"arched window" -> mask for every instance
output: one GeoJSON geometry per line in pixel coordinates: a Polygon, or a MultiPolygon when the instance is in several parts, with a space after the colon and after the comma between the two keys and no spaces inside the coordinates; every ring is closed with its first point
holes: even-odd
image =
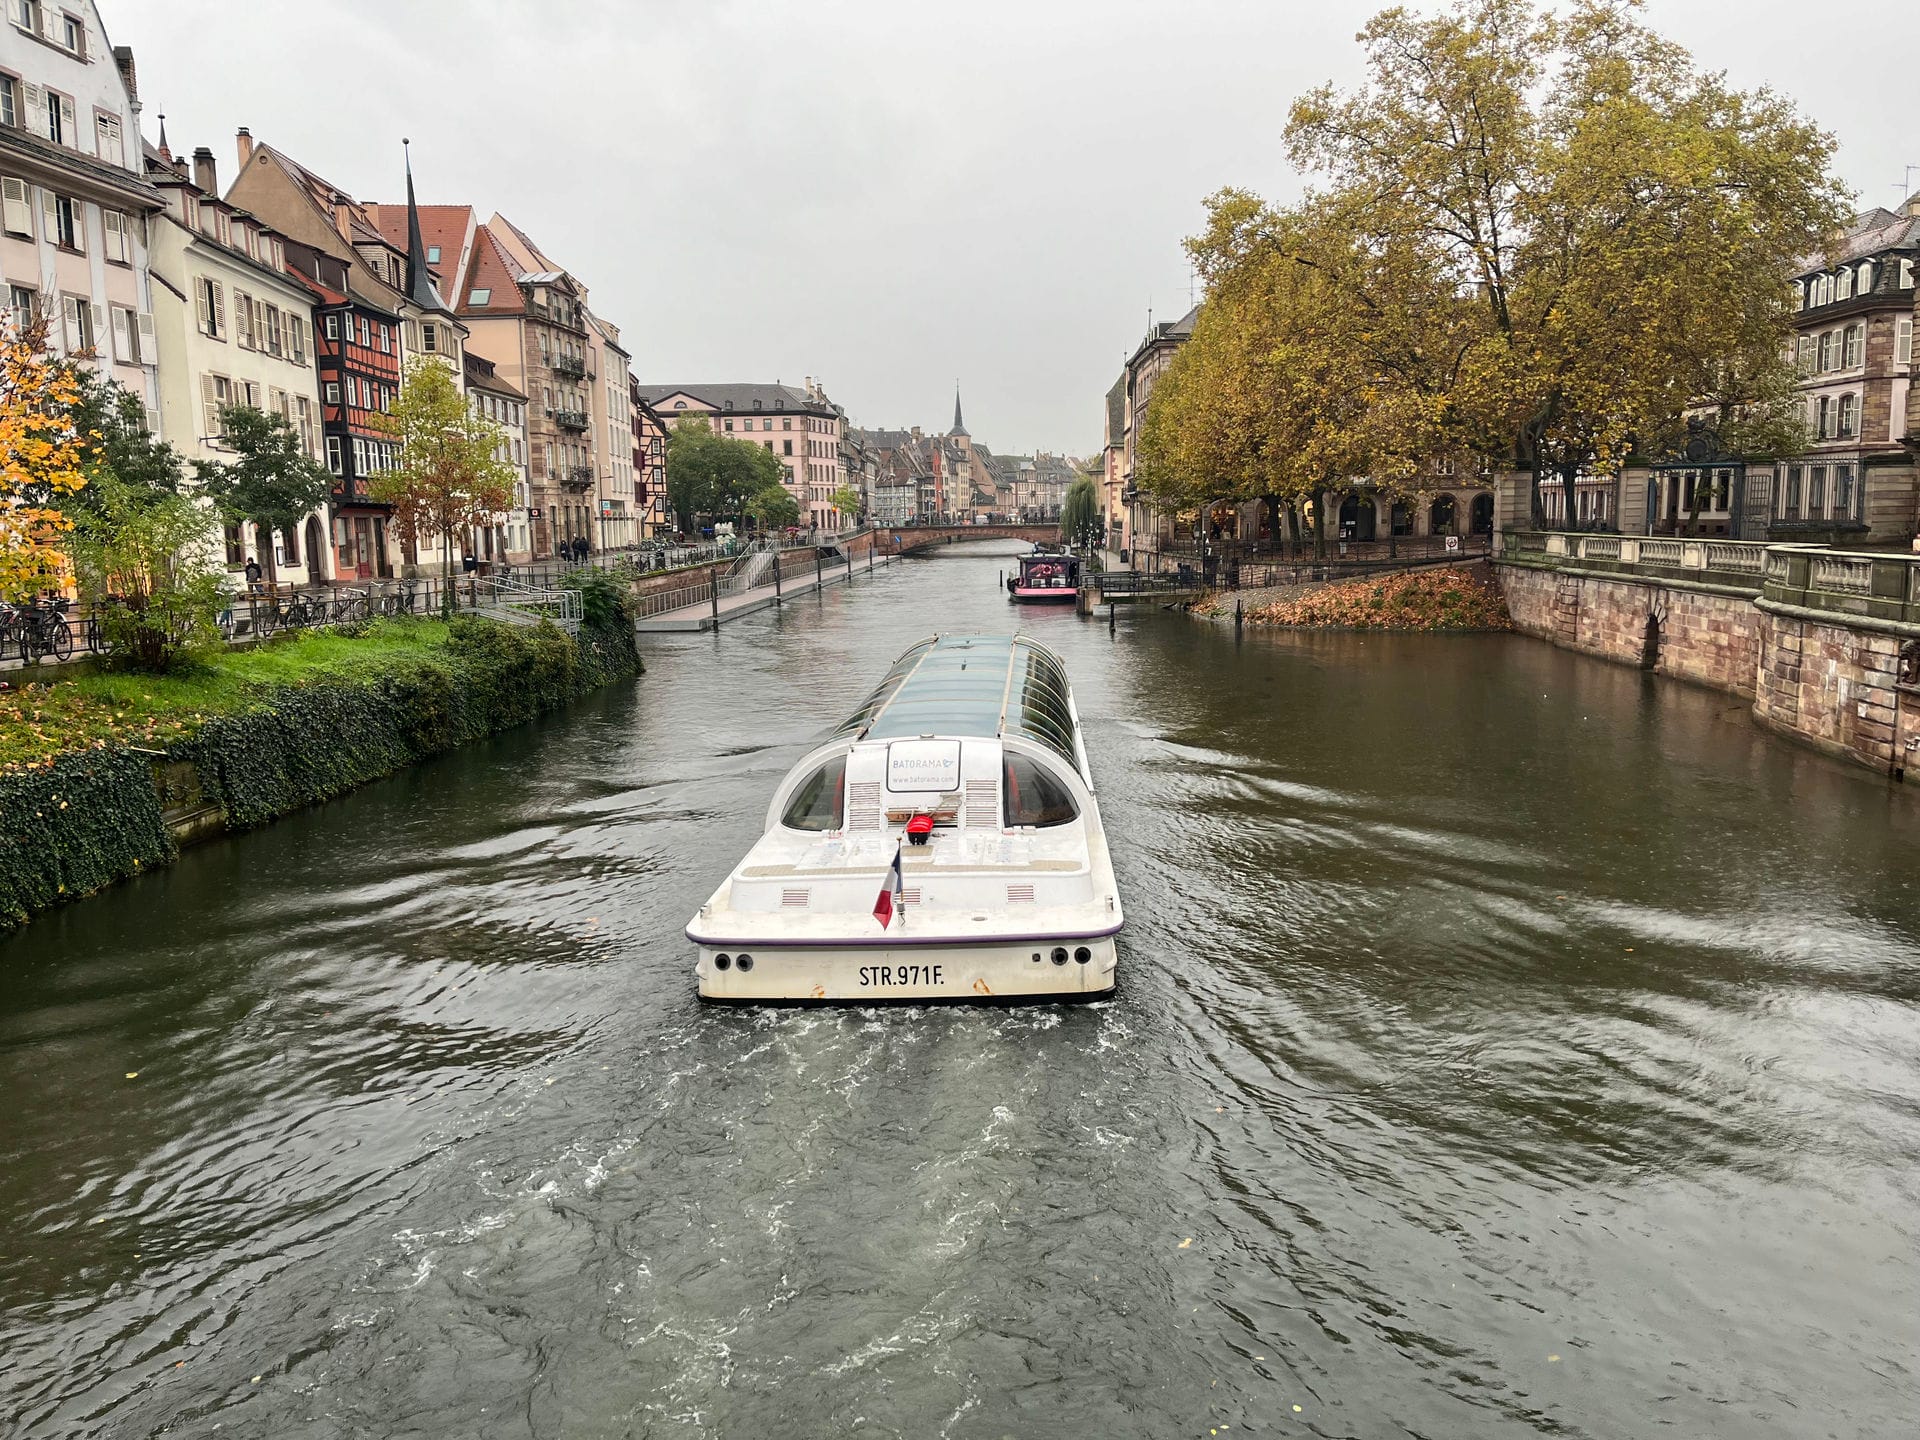
{"type": "Polygon", "coordinates": [[[1852,295],[1853,271],[1848,268],[1843,268],[1838,272],[1836,279],[1837,299],[1847,299],[1852,295]]]}
{"type": "Polygon", "coordinates": [[[1840,397],[1838,409],[1838,435],[1843,438],[1851,438],[1857,434],[1859,417],[1858,412],[1858,396],[1848,392],[1840,397]]]}
{"type": "Polygon", "coordinates": [[[1068,788],[1035,761],[1021,755],[1006,755],[1003,765],[1002,790],[1002,811],[1006,826],[1046,828],[1069,823],[1078,817],[1077,807],[1068,788]]]}
{"type": "Polygon", "coordinates": [[[840,828],[844,797],[846,756],[840,754],[811,773],[794,791],[782,815],[782,826],[800,831],[823,832],[840,828]]]}

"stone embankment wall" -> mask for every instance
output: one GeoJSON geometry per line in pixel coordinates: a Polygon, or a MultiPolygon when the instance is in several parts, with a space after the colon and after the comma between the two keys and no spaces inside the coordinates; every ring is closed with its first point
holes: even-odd
{"type": "Polygon", "coordinates": [[[1503,564],[1495,570],[1517,630],[1568,648],[1626,664],[1646,665],[1649,616],[1658,622],[1657,646],[1651,651],[1654,672],[1706,685],[1749,699],[1758,722],[1836,755],[1886,771],[1902,772],[1920,749],[1920,690],[1899,685],[1899,635],[1771,612],[1753,597],[1672,586],[1639,578],[1595,575],[1503,564]]]}
{"type": "Polygon", "coordinates": [[[1751,697],[1755,694],[1765,616],[1747,599],[1665,587],[1649,582],[1499,565],[1500,584],[1516,629],[1562,646],[1630,664],[1643,664],[1650,615],[1658,622],[1659,639],[1655,671],[1751,697]]]}

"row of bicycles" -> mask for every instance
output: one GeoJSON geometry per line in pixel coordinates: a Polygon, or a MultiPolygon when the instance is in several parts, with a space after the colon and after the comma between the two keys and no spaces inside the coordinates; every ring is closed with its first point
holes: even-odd
{"type": "MultiPolygon", "coordinates": [[[[424,584],[406,581],[379,590],[343,588],[323,592],[245,593],[230,596],[215,619],[224,640],[246,637],[263,639],[281,631],[349,624],[378,617],[421,614],[432,608],[432,597],[424,584]]],[[[78,650],[99,654],[106,650],[105,625],[120,602],[112,599],[92,603],[78,612],[68,598],[57,596],[22,605],[0,600],[0,664],[16,661],[26,664],[67,660],[78,650]]]]}
{"type": "MultiPolygon", "coordinates": [[[[65,660],[71,656],[75,648],[74,628],[68,600],[63,596],[22,606],[0,600],[0,661],[16,657],[26,663],[36,663],[42,659],[65,660]]],[[[84,624],[84,631],[94,648],[98,648],[98,624],[90,618],[84,624]]]]}
{"type": "Polygon", "coordinates": [[[283,630],[295,630],[356,623],[377,617],[416,614],[423,610],[423,587],[411,582],[378,591],[344,588],[322,592],[290,592],[286,594],[234,595],[216,618],[222,636],[230,641],[240,634],[265,638],[283,630]]]}

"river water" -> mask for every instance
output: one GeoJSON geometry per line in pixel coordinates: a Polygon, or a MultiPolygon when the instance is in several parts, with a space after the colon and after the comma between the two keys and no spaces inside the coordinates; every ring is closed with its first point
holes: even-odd
{"type": "Polygon", "coordinates": [[[1151,613],[1118,625],[1029,612],[1017,618],[1062,652],[1075,684],[1129,914],[1116,1000],[1082,1008],[750,1012],[699,1007],[681,925],[749,843],[784,768],[921,633],[1010,626],[994,582],[1007,554],[969,545],[702,636],[660,637],[638,685],[252,834],[38,922],[0,946],[0,1434],[25,1437],[1092,1436],[1895,1436],[1920,1415],[1920,797],[1755,731],[1737,702],[1511,637],[1256,636],[1151,613]]]}

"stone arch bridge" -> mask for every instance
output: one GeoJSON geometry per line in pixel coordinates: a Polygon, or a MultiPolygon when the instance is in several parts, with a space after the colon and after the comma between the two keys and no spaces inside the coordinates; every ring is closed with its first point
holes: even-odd
{"type": "Polygon", "coordinates": [[[1021,525],[1015,524],[878,527],[872,532],[874,547],[878,554],[908,554],[925,552],[940,546],[967,541],[1010,540],[1029,543],[1058,542],[1060,535],[1058,522],[1021,525]]]}

